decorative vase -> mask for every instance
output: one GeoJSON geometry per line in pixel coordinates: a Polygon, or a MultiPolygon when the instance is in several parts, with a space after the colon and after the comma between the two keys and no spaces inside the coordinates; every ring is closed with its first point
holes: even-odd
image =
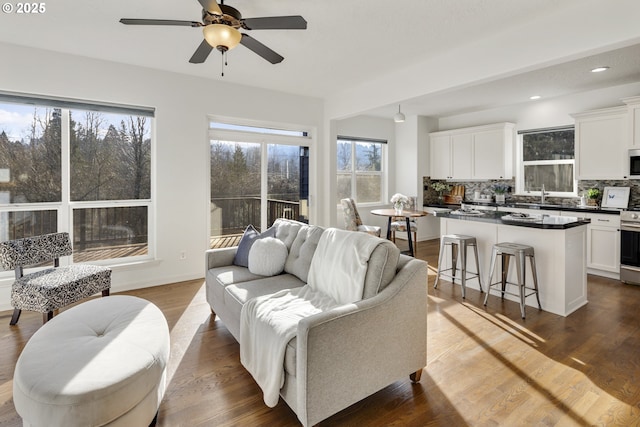
{"type": "Polygon", "coordinates": [[[587,198],[587,205],[590,206],[597,206],[597,199],[593,199],[589,198],[588,200],[587,198]]]}
{"type": "Polygon", "coordinates": [[[505,203],[505,194],[495,194],[495,202],[498,203],[505,203]]]}
{"type": "Polygon", "coordinates": [[[403,209],[402,203],[394,206],[395,212],[398,215],[402,215],[403,209]]]}

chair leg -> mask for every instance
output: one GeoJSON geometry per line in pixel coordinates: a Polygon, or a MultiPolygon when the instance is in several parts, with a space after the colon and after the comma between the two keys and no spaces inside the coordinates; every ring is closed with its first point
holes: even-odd
{"type": "Polygon", "coordinates": [[[490,270],[487,279],[486,284],[487,282],[487,292],[485,296],[484,303],[485,307],[487,304],[488,298],[491,290],[492,282],[495,269],[495,265],[497,261],[497,253],[495,249],[493,249],[492,252],[490,260],[490,270]]]}
{"type": "Polygon", "coordinates": [[[102,297],[105,297],[110,295],[110,290],[109,288],[102,291],[102,297]]]}
{"type": "Polygon", "coordinates": [[[446,246],[445,245],[441,239],[440,246],[439,256],[438,263],[438,268],[436,278],[434,284],[434,290],[435,288],[436,290],[439,279],[441,270],[443,269],[443,265],[442,264],[444,257],[444,251],[446,246]]]}
{"type": "Polygon", "coordinates": [[[45,324],[54,317],[53,315],[53,311],[48,311],[50,312],[44,313],[42,314],[43,318],[43,325],[45,324]]]}
{"type": "Polygon", "coordinates": [[[417,232],[415,231],[413,232],[414,242],[414,252],[417,251],[417,232]]]}
{"type": "Polygon", "coordinates": [[[16,325],[20,317],[21,313],[21,309],[14,308],[14,311],[12,317],[10,321],[10,325],[16,325]]]}
{"type": "Polygon", "coordinates": [[[421,376],[423,369],[422,369],[410,374],[410,379],[412,383],[416,383],[420,382],[421,376]]]}

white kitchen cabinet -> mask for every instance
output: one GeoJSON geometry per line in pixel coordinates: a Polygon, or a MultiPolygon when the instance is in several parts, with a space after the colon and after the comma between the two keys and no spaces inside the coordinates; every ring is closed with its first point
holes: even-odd
{"type": "Polygon", "coordinates": [[[620,219],[619,215],[563,211],[561,216],[576,216],[588,218],[592,221],[587,227],[587,265],[588,273],[611,278],[619,279],[620,261],[620,219]]]}
{"type": "Polygon", "coordinates": [[[572,115],[575,119],[575,150],[576,176],[577,180],[626,179],[628,175],[628,167],[626,163],[628,156],[628,116],[627,107],[616,107],[581,113],[572,115]]]}
{"type": "Polygon", "coordinates": [[[432,179],[472,180],[487,179],[511,179],[513,175],[513,137],[514,123],[500,123],[498,124],[436,132],[430,134],[430,175],[432,179]]]}
{"type": "Polygon", "coordinates": [[[637,149],[640,148],[640,96],[636,97],[622,99],[624,103],[627,104],[628,116],[627,123],[628,121],[628,130],[630,139],[629,142],[629,147],[637,149]]]}

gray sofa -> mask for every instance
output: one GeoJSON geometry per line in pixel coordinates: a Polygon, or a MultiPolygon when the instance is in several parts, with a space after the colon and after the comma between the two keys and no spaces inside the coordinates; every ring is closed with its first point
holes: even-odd
{"type": "MultiPolygon", "coordinates": [[[[387,240],[381,240],[369,258],[362,300],[307,317],[299,322],[296,336],[287,345],[284,362],[285,380],[279,394],[294,411],[304,426],[313,425],[406,376],[417,382],[426,363],[427,307],[427,263],[399,254],[397,247],[387,240]]],[[[242,306],[249,299],[305,285],[311,262],[324,228],[279,218],[274,224],[275,237],[286,244],[288,252],[283,273],[269,277],[252,274],[248,268],[232,264],[238,247],[208,250],[205,255],[206,269],[206,297],[213,314],[218,316],[236,339],[240,343],[240,322],[242,306]]]]}

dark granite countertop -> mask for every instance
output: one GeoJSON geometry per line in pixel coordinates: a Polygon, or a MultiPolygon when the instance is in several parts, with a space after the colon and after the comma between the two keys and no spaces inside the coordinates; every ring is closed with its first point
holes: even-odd
{"type": "MultiPolygon", "coordinates": [[[[464,205],[488,206],[495,207],[505,207],[520,208],[542,210],[565,211],[581,213],[595,213],[604,214],[619,215],[621,210],[613,208],[589,207],[588,206],[584,207],[565,205],[551,204],[543,204],[510,202],[504,203],[487,202],[464,201],[464,205]]],[[[424,204],[424,207],[428,207],[447,208],[453,210],[459,209],[461,205],[455,204],[424,204]]]]}
{"type": "Polygon", "coordinates": [[[567,216],[558,216],[542,214],[523,218],[518,218],[512,217],[510,212],[486,211],[475,211],[481,214],[465,214],[458,210],[453,210],[449,212],[435,212],[434,216],[442,218],[449,218],[458,220],[490,223],[544,229],[566,229],[589,224],[591,220],[583,218],[567,216]]]}

